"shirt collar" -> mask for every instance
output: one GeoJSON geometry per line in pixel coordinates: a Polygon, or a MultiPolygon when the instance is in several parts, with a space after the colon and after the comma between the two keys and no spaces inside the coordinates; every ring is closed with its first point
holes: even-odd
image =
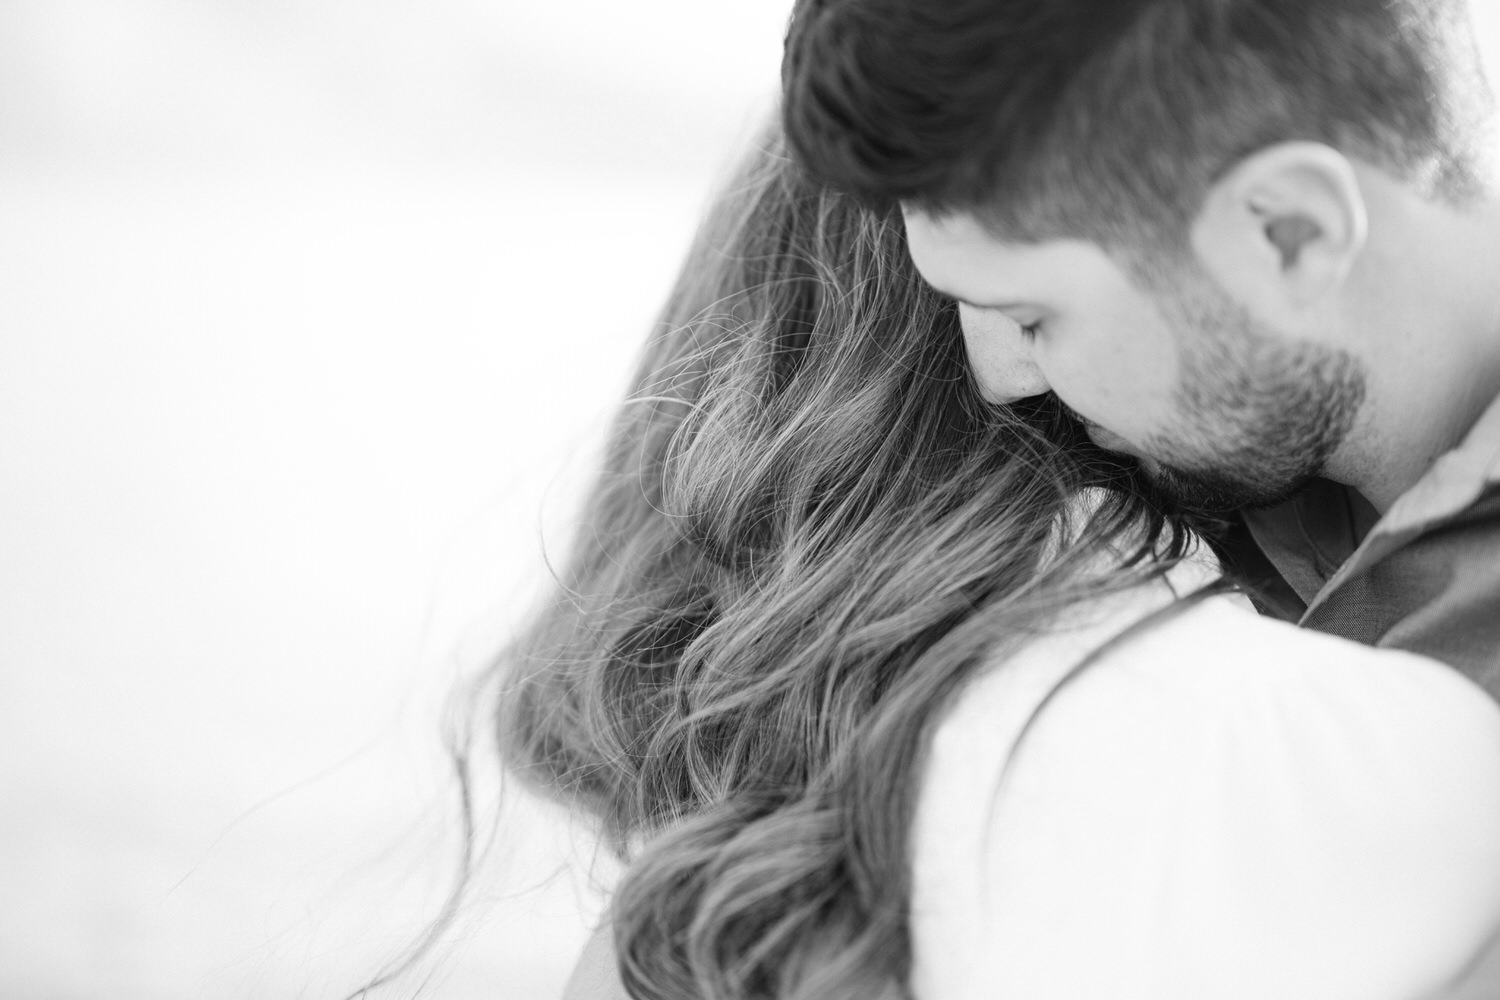
{"type": "Polygon", "coordinates": [[[1493,485],[1500,482],[1500,399],[1496,399],[1487,409],[1458,447],[1440,457],[1418,481],[1397,499],[1323,589],[1320,599],[1335,590],[1342,582],[1361,572],[1432,527],[1453,519],[1474,504],[1493,485]]]}

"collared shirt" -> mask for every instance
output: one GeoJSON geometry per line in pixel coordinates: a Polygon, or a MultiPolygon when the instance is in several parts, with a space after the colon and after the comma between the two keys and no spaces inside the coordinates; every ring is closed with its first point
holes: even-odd
{"type": "Polygon", "coordinates": [[[1495,401],[1458,447],[1443,456],[1377,520],[1373,508],[1352,490],[1321,480],[1294,500],[1279,507],[1242,515],[1255,542],[1280,578],[1261,589],[1261,609],[1309,627],[1371,645],[1419,652],[1451,664],[1500,699],[1500,402],[1495,401]]]}

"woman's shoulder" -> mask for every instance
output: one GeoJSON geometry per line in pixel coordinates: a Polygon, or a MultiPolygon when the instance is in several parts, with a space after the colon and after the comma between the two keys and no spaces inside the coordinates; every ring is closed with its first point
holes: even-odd
{"type": "MultiPolygon", "coordinates": [[[[1130,810],[1146,793],[1170,783],[1178,790],[1196,786],[1201,794],[1178,804],[1185,809],[1239,811],[1252,801],[1260,808],[1331,818],[1335,810],[1406,808],[1409,814],[1439,806],[1455,782],[1476,784],[1500,798],[1500,707],[1476,685],[1447,666],[1415,654],[1376,649],[1255,615],[1225,601],[1210,599],[1124,637],[1083,668],[1066,675],[1037,703],[1000,764],[1017,788],[1040,787],[1056,791],[1103,784],[1115,789],[1115,802],[1130,810]]],[[[955,723],[983,728],[984,701],[1010,695],[1002,667],[979,680],[975,705],[960,707],[955,723]]]]}
{"type": "MultiPolygon", "coordinates": [[[[1417,654],[1374,648],[1260,616],[1228,600],[1212,597],[1180,611],[1165,609],[1158,619],[1147,619],[1106,645],[1093,663],[1075,673],[1052,694],[1047,711],[1038,716],[1037,727],[1046,730],[1082,725],[1128,726],[1140,718],[1161,726],[1197,731],[1206,717],[1217,731],[1227,724],[1272,740],[1328,726],[1354,727],[1361,717],[1379,719],[1379,730],[1394,735],[1406,727],[1462,715],[1483,723],[1500,722],[1500,708],[1482,690],[1451,668],[1417,654]]],[[[979,683],[1006,687],[1003,669],[989,672],[979,683]]]]}
{"type": "MultiPolygon", "coordinates": [[[[1407,976],[1414,987],[1463,963],[1500,914],[1500,709],[1475,686],[1448,668],[1409,654],[1375,650],[1261,618],[1220,599],[1207,599],[1113,643],[1084,669],[1069,673],[1080,652],[1070,636],[1047,639],[985,672],[960,698],[933,736],[913,837],[913,918],[918,996],[950,998],[983,981],[1036,997],[1320,996],[1403,995],[1380,977],[1407,976]],[[1247,991],[1221,989],[1239,975],[1247,991]]],[[[1090,649],[1141,616],[1143,604],[1121,603],[1086,627],[1090,649]]]]}
{"type": "MultiPolygon", "coordinates": [[[[1069,748],[1096,745],[1100,740],[1073,741],[1074,731],[1102,736],[1139,730],[1159,735],[1162,746],[1182,747],[1187,739],[1208,738],[1221,745],[1230,731],[1254,742],[1282,742],[1336,729],[1361,729],[1365,737],[1399,739],[1413,730],[1446,729],[1454,739],[1500,730],[1500,708],[1482,690],[1449,667],[1415,654],[1372,648],[1256,615],[1236,599],[1210,596],[1178,611],[1162,588],[1151,587],[1115,596],[1074,614],[1063,626],[992,662],[960,695],[938,725],[933,753],[942,753],[948,743],[986,742],[997,765],[1009,763],[1013,742],[1026,730],[1026,756],[1035,757],[1058,740],[1069,748]]],[[[1148,744],[1130,741],[1117,749],[1147,750],[1148,744]]],[[[1128,759],[1115,754],[1109,760],[1123,766],[1128,759]]]]}

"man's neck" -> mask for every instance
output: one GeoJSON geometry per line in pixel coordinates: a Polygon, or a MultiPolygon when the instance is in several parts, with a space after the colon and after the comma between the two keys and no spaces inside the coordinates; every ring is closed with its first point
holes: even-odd
{"type": "Polygon", "coordinates": [[[1372,348],[1380,354],[1371,365],[1371,398],[1352,435],[1349,448],[1330,465],[1329,476],[1358,490],[1382,513],[1427,473],[1438,457],[1456,448],[1500,394],[1500,196],[1458,208],[1436,207],[1409,226],[1397,227],[1382,250],[1393,264],[1373,277],[1405,283],[1401,290],[1385,297],[1390,311],[1386,322],[1375,316],[1369,326],[1384,338],[1372,348]]]}

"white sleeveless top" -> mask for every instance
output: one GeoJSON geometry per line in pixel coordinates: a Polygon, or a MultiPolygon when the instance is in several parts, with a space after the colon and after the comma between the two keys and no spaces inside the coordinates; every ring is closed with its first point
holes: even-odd
{"type": "Polygon", "coordinates": [[[1457,672],[1409,654],[1375,650],[1258,617],[1229,598],[1212,598],[1144,630],[1100,657],[1046,703],[1012,760],[1016,735],[1063,673],[1107,639],[1172,598],[1165,584],[1154,584],[1076,612],[1064,633],[1037,640],[975,680],[937,727],[926,764],[912,837],[914,993],[919,1000],[1418,1000],[1500,997],[1500,709],[1457,672]]]}

